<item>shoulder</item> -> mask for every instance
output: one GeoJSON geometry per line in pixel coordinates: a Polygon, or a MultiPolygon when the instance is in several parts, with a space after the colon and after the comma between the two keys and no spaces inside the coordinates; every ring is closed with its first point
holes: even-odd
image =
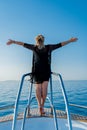
{"type": "Polygon", "coordinates": [[[45,48],[49,48],[51,44],[47,44],[46,46],[45,44],[45,48]]]}
{"type": "Polygon", "coordinates": [[[36,46],[34,44],[24,43],[24,46],[36,46]]]}
{"type": "Polygon", "coordinates": [[[24,47],[29,49],[33,50],[35,45],[26,43],[24,43],[24,47]]]}
{"type": "Polygon", "coordinates": [[[49,44],[49,50],[52,51],[58,48],[62,47],[61,43],[56,43],[58,44],[49,44]]]}

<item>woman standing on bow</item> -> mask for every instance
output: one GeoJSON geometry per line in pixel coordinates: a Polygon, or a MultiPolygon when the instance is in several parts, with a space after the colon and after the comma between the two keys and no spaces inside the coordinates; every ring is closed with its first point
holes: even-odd
{"type": "Polygon", "coordinates": [[[24,47],[33,51],[34,61],[32,68],[33,72],[33,80],[36,86],[36,96],[38,103],[38,104],[40,115],[45,114],[44,109],[44,105],[47,94],[47,92],[48,84],[51,73],[50,63],[49,58],[49,53],[51,54],[52,51],[61,47],[69,43],[74,42],[78,40],[77,38],[72,38],[66,41],[56,44],[52,44],[44,45],[44,36],[42,35],[38,35],[36,38],[36,43],[35,45],[31,44],[28,44],[23,42],[12,40],[10,39],[7,43],[7,45],[15,44],[20,45],[24,47]]]}

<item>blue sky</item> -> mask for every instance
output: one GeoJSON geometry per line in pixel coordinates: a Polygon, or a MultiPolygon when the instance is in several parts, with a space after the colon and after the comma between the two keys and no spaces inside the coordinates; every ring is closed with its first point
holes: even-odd
{"type": "Polygon", "coordinates": [[[23,0],[0,0],[0,80],[16,80],[20,79],[23,73],[26,73],[31,71],[32,59],[32,53],[31,51],[20,46],[15,45],[7,46],[6,43],[9,39],[13,39],[18,41],[22,41],[28,43],[35,44],[35,37],[39,34],[43,34],[45,37],[45,44],[53,44],[61,42],[67,40],[72,37],[77,37],[79,40],[76,42],[65,46],[59,49],[54,51],[52,54],[52,71],[56,72],[61,73],[64,79],[67,80],[87,80],[87,42],[87,0],[81,0],[83,1],[75,0],[23,0]]]}

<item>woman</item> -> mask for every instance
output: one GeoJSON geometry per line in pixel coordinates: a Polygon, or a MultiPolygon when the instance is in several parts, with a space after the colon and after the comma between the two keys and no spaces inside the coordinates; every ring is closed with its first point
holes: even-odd
{"type": "Polygon", "coordinates": [[[12,40],[10,39],[7,43],[7,45],[15,44],[20,45],[33,51],[33,59],[34,57],[33,62],[34,60],[32,68],[33,75],[33,79],[36,85],[36,96],[38,103],[38,104],[40,115],[45,114],[44,109],[44,105],[47,94],[47,92],[48,84],[51,72],[49,57],[49,56],[53,50],[54,50],[68,44],[69,43],[74,42],[78,40],[77,38],[72,38],[67,41],[62,42],[57,44],[51,45],[53,44],[45,45],[44,44],[44,36],[42,35],[38,35],[36,38],[36,43],[35,45],[29,44],[23,42],[12,40]]]}

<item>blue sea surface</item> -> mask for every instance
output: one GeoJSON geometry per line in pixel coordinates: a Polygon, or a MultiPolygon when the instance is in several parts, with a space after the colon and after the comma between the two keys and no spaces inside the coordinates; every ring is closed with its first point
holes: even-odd
{"type": "MultiPolygon", "coordinates": [[[[66,91],[68,97],[69,103],[85,106],[87,107],[87,80],[67,80],[65,81],[64,82],[64,83],[66,91]]],[[[20,85],[20,81],[0,81],[0,108],[5,107],[3,106],[14,105],[15,103],[15,102],[18,90],[20,85]]],[[[66,111],[65,110],[64,99],[62,95],[61,87],[59,81],[53,81],[53,103],[56,108],[57,109],[66,111]]],[[[23,112],[27,103],[30,89],[30,85],[29,81],[26,80],[23,85],[23,87],[20,100],[19,105],[19,112],[23,112]]],[[[73,113],[82,115],[87,116],[87,109],[78,108],[73,106],[70,106],[70,112],[73,113]]],[[[14,112],[13,107],[12,109],[8,109],[0,110],[0,117],[3,116],[10,114],[12,114],[14,112]]],[[[31,105],[31,107],[35,108],[39,106],[37,106],[37,101],[35,100],[34,99],[31,105]]],[[[49,108],[50,106],[48,101],[46,99],[45,106],[45,107],[49,108]]],[[[35,96],[35,86],[33,86],[33,91],[32,96],[35,96]]],[[[48,95],[50,98],[50,86],[49,84],[48,91],[48,95]]]]}

